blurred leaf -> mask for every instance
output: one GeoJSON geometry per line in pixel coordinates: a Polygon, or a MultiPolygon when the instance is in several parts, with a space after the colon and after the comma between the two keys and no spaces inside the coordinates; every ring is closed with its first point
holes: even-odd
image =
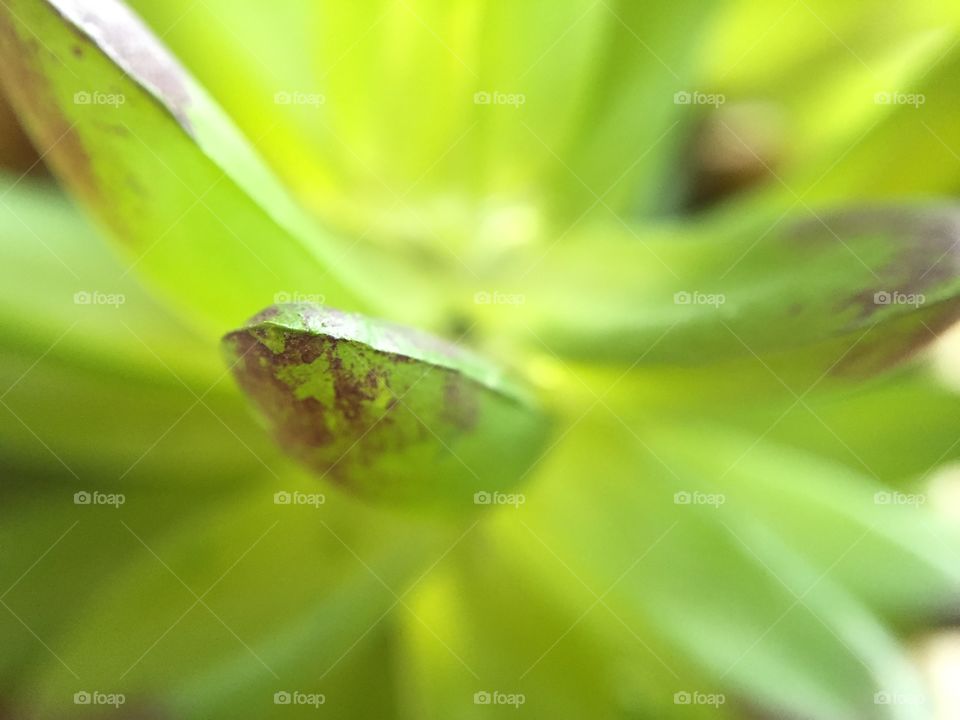
{"type": "MultiPolygon", "coordinates": [[[[199,487],[190,492],[189,501],[161,486],[135,488],[113,486],[103,477],[85,489],[111,494],[123,491],[124,501],[119,510],[110,505],[76,505],[73,497],[78,488],[55,482],[40,482],[11,471],[4,479],[0,517],[0,542],[5,558],[2,571],[3,600],[7,608],[0,607],[0,624],[5,642],[5,651],[0,657],[0,680],[5,700],[23,693],[26,680],[40,667],[54,666],[68,680],[77,669],[57,661],[60,637],[73,629],[85,606],[96,601],[96,593],[109,584],[122,569],[139,556],[138,546],[117,534],[126,532],[118,520],[136,518],[141,532],[152,534],[183,521],[192,524],[218,500],[207,488],[199,487]],[[64,597],[70,597],[70,606],[65,608],[64,597]]],[[[246,492],[255,478],[233,475],[233,491],[246,492]]]]}
{"type": "Polygon", "coordinates": [[[576,369],[588,404],[597,397],[628,422],[644,423],[652,416],[664,423],[684,424],[708,421],[754,434],[844,465],[889,487],[907,491],[923,491],[916,485],[941,465],[960,458],[960,396],[932,376],[926,363],[918,363],[854,386],[847,383],[776,375],[769,362],[751,358],[741,363],[720,365],[710,369],[688,368],[645,369],[624,375],[618,368],[603,371],[576,369]]]}
{"type": "Polygon", "coordinates": [[[510,328],[522,342],[534,341],[559,354],[586,360],[641,364],[703,365],[740,357],[770,357],[774,370],[805,372],[814,378],[827,371],[839,376],[863,376],[887,368],[929,342],[957,316],[956,294],[960,288],[953,248],[957,240],[957,211],[951,205],[842,210],[814,218],[747,220],[719,226],[707,224],[692,231],[663,229],[630,239],[609,228],[592,230],[573,242],[557,245],[541,255],[521,256],[499,283],[509,290],[485,303],[486,319],[499,329],[510,328]]]}
{"type": "MultiPolygon", "coordinates": [[[[356,660],[366,672],[387,670],[367,649],[383,647],[375,630],[415,572],[443,546],[447,531],[421,523],[417,527],[336,496],[314,505],[274,504],[277,489],[318,497],[311,479],[290,478],[279,488],[258,481],[214,494],[180,493],[162,498],[153,491],[129,491],[121,508],[77,506],[66,493],[34,494],[34,502],[56,518],[48,537],[38,530],[45,524],[30,523],[30,538],[44,537],[11,557],[8,584],[30,569],[4,600],[59,658],[57,663],[17,620],[6,613],[1,621],[25,638],[31,652],[51,661],[32,664],[16,681],[17,705],[26,716],[47,717],[72,713],[74,691],[125,692],[128,708],[150,709],[162,717],[229,718],[252,711],[267,717],[274,709],[274,692],[325,693],[331,711],[389,710],[389,699],[371,697],[364,683],[356,683],[356,660]],[[78,524],[31,569],[31,564],[72,521],[78,524]],[[63,613],[62,593],[71,593],[75,600],[68,614],[63,613]],[[46,617],[56,598],[62,605],[46,617]]],[[[12,533],[20,524],[6,524],[12,533]]]]}
{"type": "Polygon", "coordinates": [[[953,34],[940,44],[927,66],[908,83],[879,92],[875,99],[880,101],[884,113],[875,124],[864,130],[856,143],[844,148],[850,151],[830,160],[832,168],[815,167],[791,183],[803,186],[812,182],[808,195],[809,202],[819,204],[834,203],[841,200],[882,200],[929,197],[933,195],[956,196],[960,190],[960,134],[954,121],[960,104],[960,90],[955,81],[960,68],[960,51],[957,47],[957,34],[953,34]],[[816,172],[818,179],[810,178],[816,172]]]}
{"type": "Polygon", "coordinates": [[[31,144],[12,109],[4,97],[0,96],[0,167],[4,170],[11,170],[21,173],[29,173],[35,175],[40,175],[44,173],[45,167],[41,162],[35,149],[31,144]]]}
{"type": "MultiPolygon", "coordinates": [[[[766,198],[788,206],[809,190],[819,196],[827,184],[833,186],[832,199],[857,200],[878,196],[872,188],[904,173],[885,171],[899,163],[877,166],[884,173],[864,175],[861,183],[852,183],[844,172],[832,172],[834,163],[845,166],[848,153],[859,154],[870,144],[869,156],[889,162],[889,152],[908,146],[916,137],[897,136],[897,143],[875,144],[866,133],[892,111],[899,113],[901,108],[881,101],[895,93],[914,93],[916,83],[936,67],[955,40],[957,17],[947,2],[914,3],[907,0],[891,0],[881,13],[871,13],[867,22],[863,7],[812,0],[804,3],[774,2],[761,4],[741,1],[726,4],[710,34],[704,53],[705,72],[711,84],[720,89],[729,104],[748,102],[775,109],[786,124],[777,156],[761,158],[777,175],[769,177],[766,198]]],[[[727,121],[725,129],[731,153],[747,146],[752,139],[727,121]]]]}
{"type": "Polygon", "coordinates": [[[645,650],[663,659],[680,650],[707,673],[707,679],[678,676],[676,689],[711,693],[736,691],[756,706],[813,717],[924,717],[921,705],[877,707],[874,692],[896,692],[921,700],[924,694],[904,652],[870,610],[845,589],[833,572],[856,547],[840,548],[836,556],[806,556],[804,547],[796,547],[752,514],[751,508],[731,492],[727,503],[693,500],[726,491],[715,483],[717,477],[673,465],[677,457],[642,428],[630,431],[592,411],[552,458],[546,476],[563,477],[563,483],[540,484],[532,488],[525,507],[530,527],[561,560],[646,642],[645,650]]]}
{"type": "Polygon", "coordinates": [[[318,51],[315,32],[317,16],[323,9],[311,0],[287,0],[265,13],[257,5],[218,0],[205,0],[201,4],[192,0],[132,0],[126,4],[133,8],[216,100],[283,180],[304,197],[321,197],[339,191],[333,186],[335,159],[319,140],[326,137],[317,121],[325,122],[326,105],[318,100],[325,91],[307,58],[318,51]],[[296,93],[317,99],[317,103],[300,104],[288,102],[296,93]],[[210,58],[230,58],[230,62],[210,62],[210,58]]]}
{"type": "Polygon", "coordinates": [[[688,1],[640,11],[632,3],[577,0],[558,4],[539,0],[519,6],[473,0],[450,3],[425,0],[397,3],[379,1],[352,5],[289,3],[266,20],[258,11],[221,0],[209,0],[200,6],[184,0],[161,4],[139,0],[133,2],[219,99],[301,197],[325,220],[375,242],[398,241],[447,250],[471,266],[489,247],[546,240],[597,203],[598,195],[610,209],[652,213],[676,195],[665,181],[692,112],[673,102],[674,93],[692,90],[698,42],[713,14],[688,1]],[[220,54],[233,57],[231,64],[208,63],[207,57],[220,54]],[[277,95],[302,101],[270,103],[277,95]],[[357,92],[358,87],[376,87],[376,93],[357,92]]]}
{"type": "Polygon", "coordinates": [[[751,432],[767,432],[771,440],[797,447],[843,464],[877,479],[886,485],[910,492],[924,492],[915,482],[925,479],[939,466],[960,457],[958,434],[960,427],[960,396],[940,383],[924,365],[892,376],[877,385],[871,385],[838,395],[820,396],[815,394],[789,411],[744,408],[744,414],[725,412],[722,419],[751,432]]]}
{"type": "Polygon", "coordinates": [[[524,475],[546,442],[547,424],[529,396],[500,369],[477,356],[431,336],[398,326],[313,305],[282,305],[267,309],[223,340],[239,384],[263,414],[281,445],[316,472],[361,495],[383,499],[469,507],[476,492],[504,490],[524,475]]]}
{"type": "Polygon", "coordinates": [[[610,17],[601,42],[589,91],[580,101],[579,126],[566,147],[557,151],[557,170],[564,183],[564,194],[554,208],[565,220],[579,222],[581,214],[601,205],[600,217],[662,214],[676,204],[678,187],[673,181],[684,126],[693,120],[690,106],[677,102],[677,93],[710,93],[712,88],[696,87],[695,66],[699,44],[722,2],[709,9],[697,2],[674,2],[651,7],[626,0],[600,3],[610,17]]]}
{"type": "Polygon", "coordinates": [[[740,435],[707,425],[647,430],[656,440],[656,453],[692,490],[704,493],[722,492],[731,509],[764,524],[779,542],[796,549],[816,567],[831,567],[831,577],[884,614],[913,623],[948,612],[960,595],[960,569],[955,560],[960,544],[960,534],[924,507],[926,498],[919,489],[911,493],[894,491],[864,474],[863,469],[854,470],[784,446],[762,436],[740,435]],[[686,451],[694,441],[704,451],[693,455],[686,451]],[[818,531],[825,525],[831,528],[830,533],[818,531]]]}
{"type": "Polygon", "coordinates": [[[232,325],[282,292],[319,294],[338,304],[357,307],[359,300],[340,280],[358,278],[336,241],[313,228],[225,116],[129,11],[114,0],[92,6],[71,0],[17,0],[5,6],[0,51],[5,61],[4,83],[37,142],[66,183],[112,231],[125,250],[131,268],[140,268],[195,318],[217,331],[232,325]]]}
{"type": "Polygon", "coordinates": [[[8,261],[0,267],[0,317],[5,331],[0,335],[0,430],[4,439],[0,461],[11,473],[65,480],[83,490],[96,477],[113,485],[134,482],[201,484],[220,482],[263,462],[276,460],[276,450],[252,420],[242,400],[232,387],[215,347],[205,345],[171,317],[129,276],[123,277],[123,267],[60,193],[32,182],[0,179],[0,250],[8,261]]]}
{"type": "MultiPolygon", "coordinates": [[[[637,656],[640,641],[602,606],[598,602],[556,557],[535,553],[543,547],[524,521],[527,512],[522,508],[504,507],[485,529],[479,529],[459,546],[450,571],[434,575],[416,594],[409,613],[403,618],[404,704],[409,718],[450,718],[481,718],[490,715],[491,707],[474,702],[477,693],[522,696],[522,705],[504,707],[522,718],[588,717],[593,718],[681,717],[700,718],[736,717],[733,707],[693,706],[678,709],[673,697],[675,676],[649,655],[637,656]],[[565,593],[552,592],[559,585],[568,585],[565,593]]],[[[670,665],[695,673],[685,661],[671,656],[670,665]]]]}

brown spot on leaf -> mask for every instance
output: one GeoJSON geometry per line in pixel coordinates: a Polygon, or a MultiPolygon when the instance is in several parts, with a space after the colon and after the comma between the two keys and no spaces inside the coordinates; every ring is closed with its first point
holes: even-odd
{"type": "MultiPolygon", "coordinates": [[[[297,455],[303,447],[316,447],[330,444],[334,438],[327,426],[322,405],[313,398],[296,399],[290,386],[278,379],[276,372],[278,358],[253,334],[242,331],[228,335],[228,340],[234,343],[237,361],[233,367],[233,373],[239,385],[265,416],[280,427],[275,428],[275,434],[282,447],[297,455]]],[[[294,362],[288,358],[279,360],[279,364],[294,362]]],[[[294,348],[290,351],[294,354],[298,351],[294,348]]]]}
{"type": "Polygon", "coordinates": [[[360,496],[463,506],[484,480],[520,475],[548,435],[543,415],[526,405],[481,358],[469,356],[464,364],[450,362],[435,349],[449,347],[444,343],[428,343],[417,333],[402,333],[390,323],[305,304],[278,305],[257,316],[247,327],[225,336],[224,343],[229,357],[238,359],[231,368],[247,396],[255,403],[281,445],[304,465],[360,496]],[[498,456],[489,451],[497,444],[509,446],[498,456]]]}
{"type": "Polygon", "coordinates": [[[858,246],[871,239],[882,238],[888,242],[891,252],[883,263],[870,268],[874,276],[867,285],[838,300],[834,309],[840,314],[847,313],[852,307],[856,311],[850,329],[868,324],[875,315],[886,310],[887,306],[877,300],[877,295],[883,293],[911,296],[925,295],[960,276],[960,211],[949,208],[931,206],[927,207],[867,208],[836,212],[796,223],[784,236],[786,241],[814,251],[825,243],[843,244],[853,258],[859,258],[858,246]]]}
{"type": "Polygon", "coordinates": [[[883,372],[911,359],[951,326],[960,318],[960,298],[953,298],[907,316],[900,317],[873,331],[830,370],[832,375],[847,377],[858,377],[869,376],[883,372]]]}
{"type": "MultiPolygon", "coordinates": [[[[228,335],[225,342],[239,360],[233,370],[239,385],[267,419],[281,447],[319,473],[347,487],[357,479],[357,467],[377,468],[382,458],[396,457],[407,447],[440,444],[445,452],[452,439],[475,428],[480,412],[480,387],[458,372],[393,353],[382,351],[360,342],[276,327],[268,322],[228,335]],[[404,399],[405,394],[415,386],[419,396],[404,399]]],[[[374,471],[369,482],[388,482],[374,471]]]]}

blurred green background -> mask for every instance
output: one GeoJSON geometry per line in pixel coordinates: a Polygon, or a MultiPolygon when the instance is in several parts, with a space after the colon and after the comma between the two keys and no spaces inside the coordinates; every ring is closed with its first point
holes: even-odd
{"type": "MultiPolygon", "coordinates": [[[[960,718],[960,371],[960,254],[960,12],[952,2],[798,0],[644,3],[621,0],[373,0],[357,3],[281,0],[267,5],[216,0],[131,0],[142,25],[113,0],[5,0],[0,3],[0,499],[0,718],[238,718],[960,718]],[[218,341],[264,307],[286,302],[320,304],[388,319],[471,348],[523,379],[553,428],[522,472],[503,467],[499,484],[453,488],[459,511],[443,514],[355,493],[378,478],[317,479],[286,455],[238,389],[218,341]]],[[[494,472],[511,450],[500,436],[476,438],[494,472]]],[[[448,479],[420,453],[408,470],[431,487],[448,479]]],[[[438,457],[458,451],[427,426],[421,442],[438,457]]]]}

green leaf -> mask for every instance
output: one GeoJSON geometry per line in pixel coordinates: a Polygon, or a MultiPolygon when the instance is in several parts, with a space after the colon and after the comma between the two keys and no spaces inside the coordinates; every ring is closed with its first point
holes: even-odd
{"type": "Polygon", "coordinates": [[[0,253],[10,261],[0,266],[0,432],[4,440],[0,458],[12,473],[87,482],[91,476],[110,478],[109,483],[199,484],[220,482],[261,463],[274,464],[277,451],[251,419],[221,364],[216,347],[201,342],[151,298],[132,276],[122,277],[123,266],[60,192],[31,182],[0,177],[0,253]]]}
{"type": "Polygon", "coordinates": [[[632,2],[538,1],[508,6],[477,0],[452,4],[430,0],[344,4],[289,2],[267,19],[255,9],[217,0],[197,6],[185,0],[162,3],[133,1],[219,99],[308,206],[330,222],[377,241],[399,241],[431,247],[457,271],[461,265],[445,249],[473,264],[470,254],[517,242],[547,241],[596,203],[598,195],[613,210],[656,212],[669,192],[671,165],[694,109],[673,103],[674,93],[692,90],[698,42],[713,15],[690,1],[639,10],[632,2]],[[271,102],[276,94],[297,92],[316,101],[281,105],[271,102]],[[230,64],[208,62],[208,56],[233,57],[230,64]],[[476,93],[489,95],[491,104],[476,103],[476,93]],[[377,87],[376,93],[356,92],[359,87],[377,87]]]}
{"type": "Polygon", "coordinates": [[[373,671],[390,678],[384,643],[385,618],[412,577],[451,543],[450,531],[379,512],[337,494],[318,505],[275,504],[274,492],[316,493],[314,479],[288,475],[280,485],[253,474],[226,491],[169,493],[158,489],[130,490],[122,507],[75,505],[67,487],[51,487],[26,495],[18,505],[6,505],[0,536],[9,561],[3,568],[5,589],[24,574],[3,600],[48,647],[49,651],[9,612],[1,607],[0,626],[33,661],[4,668],[4,678],[14,690],[5,697],[19,716],[69,716],[75,691],[125,692],[128,707],[186,718],[229,718],[251,712],[266,717],[274,710],[274,692],[324,693],[330,709],[378,708],[377,717],[393,704],[388,692],[370,698],[368,682],[356,682],[357,675],[373,671]],[[64,612],[63,597],[71,597],[70,612],[64,612]]]}
{"type": "Polygon", "coordinates": [[[695,108],[676,101],[677,93],[712,92],[710,87],[698,87],[695,70],[699,45],[718,7],[705,8],[701,3],[681,1],[651,7],[624,0],[602,3],[601,8],[609,17],[596,53],[598,57],[589,88],[579,100],[578,124],[567,145],[557,152],[557,172],[562,180],[560,199],[553,209],[568,222],[560,225],[558,234],[596,208],[596,214],[607,220],[613,212],[623,216],[662,214],[677,203],[676,169],[685,128],[696,120],[695,108]]]}
{"type": "Polygon", "coordinates": [[[846,465],[885,484],[907,492],[924,492],[916,483],[926,479],[939,467],[960,457],[958,434],[960,427],[960,396],[933,377],[928,367],[922,365],[893,375],[878,384],[859,387],[854,391],[841,394],[813,394],[802,403],[788,410],[764,408],[747,409],[744,413],[731,412],[730,405],[713,413],[718,422],[724,421],[750,432],[767,433],[770,439],[846,465]]]}
{"type": "Polygon", "coordinates": [[[0,12],[0,52],[5,86],[35,140],[62,179],[111,231],[124,250],[128,271],[135,268],[145,273],[197,321],[218,334],[274,299],[278,293],[323,295],[327,301],[357,308],[365,303],[354,291],[358,270],[335,239],[313,227],[229,120],[129,10],[114,0],[91,5],[70,0],[13,0],[0,12]]]}
{"type": "MultiPolygon", "coordinates": [[[[601,409],[590,412],[552,458],[548,469],[554,481],[530,488],[524,520],[545,546],[604,601],[645,643],[636,652],[650,660],[651,651],[668,663],[678,651],[706,673],[699,687],[684,687],[683,668],[673,668],[680,679],[675,690],[734,693],[768,710],[820,717],[924,717],[915,706],[881,708],[890,714],[877,715],[874,692],[898,692],[922,701],[924,693],[901,645],[876,614],[845,586],[845,572],[833,573],[858,547],[838,542],[831,550],[807,554],[807,533],[832,533],[845,524],[833,516],[821,526],[806,527],[803,542],[756,517],[754,508],[731,490],[725,502],[683,502],[698,491],[701,498],[728,490],[713,471],[690,470],[690,437],[680,457],[647,428],[627,429],[601,409]]],[[[912,569],[912,560],[898,557],[893,574],[912,569]]],[[[529,548],[518,541],[528,534],[522,527],[515,530],[517,548],[529,548]]]]}
{"type": "Polygon", "coordinates": [[[830,172],[820,180],[826,161],[789,180],[794,186],[811,187],[807,196],[811,204],[824,205],[841,201],[887,201],[911,198],[922,199],[937,195],[955,195],[960,187],[960,134],[954,121],[960,106],[960,92],[954,80],[960,70],[960,51],[956,48],[956,32],[947,35],[926,67],[907,83],[883,91],[881,107],[885,112],[875,123],[860,131],[858,141],[843,148],[850,151],[830,159],[830,172]]]}
{"type": "Polygon", "coordinates": [[[762,523],[784,544],[796,549],[806,560],[821,568],[831,566],[830,577],[887,616],[910,624],[946,613],[960,594],[960,571],[955,560],[960,544],[960,534],[929,510],[922,488],[897,492],[871,477],[861,466],[856,469],[784,446],[777,440],[723,430],[712,425],[694,425],[647,430],[647,436],[655,436],[657,455],[694,490],[724,493],[729,508],[762,523]],[[694,441],[703,452],[694,455],[686,451],[694,441]]]}
{"type": "Polygon", "coordinates": [[[475,355],[436,338],[392,324],[313,305],[278,305],[259,314],[243,329],[225,336],[224,345],[239,385],[262,412],[281,446],[316,472],[360,495],[393,501],[465,507],[474,503],[474,493],[502,491],[514,485],[529,469],[546,441],[547,423],[526,390],[497,367],[475,355]]]}
{"type": "Polygon", "coordinates": [[[336,162],[328,151],[338,146],[334,141],[328,149],[319,141],[331,139],[321,126],[327,122],[327,104],[318,102],[322,93],[325,101],[327,90],[319,81],[309,58],[320,50],[315,33],[316,17],[323,8],[310,0],[289,0],[265,13],[256,5],[244,5],[222,0],[205,0],[202,4],[184,0],[132,0],[126,4],[135,10],[207,90],[290,188],[309,204],[335,193],[338,200],[346,199],[331,181],[336,162]],[[279,93],[296,93],[316,99],[317,103],[300,104],[277,102],[279,93]],[[211,62],[211,58],[230,57],[230,62],[211,62]]]}
{"type": "Polygon", "coordinates": [[[588,230],[574,242],[559,244],[542,255],[519,256],[499,282],[507,297],[520,297],[522,302],[480,305],[486,321],[501,331],[510,328],[521,341],[580,359],[651,365],[705,365],[738,358],[768,358],[774,370],[803,372],[814,379],[828,370],[838,377],[867,375],[893,365],[927,343],[957,317],[960,281],[955,254],[960,215],[952,205],[841,210],[813,217],[746,219],[725,225],[704,224],[688,230],[665,228],[627,237],[608,227],[588,230]]]}
{"type": "MultiPolygon", "coordinates": [[[[769,129],[779,136],[777,146],[763,161],[772,170],[764,187],[752,197],[733,199],[724,211],[742,214],[746,206],[772,204],[784,208],[801,202],[817,207],[840,202],[922,198],[956,191],[960,168],[955,156],[958,135],[951,121],[956,112],[958,97],[952,78],[956,75],[958,16],[954,4],[941,2],[919,3],[896,0],[887,4],[885,12],[864,23],[860,8],[825,2],[810,2],[789,6],[731,3],[726,7],[705,52],[707,73],[726,95],[728,103],[747,102],[779,114],[779,122],[769,129]]],[[[723,143],[729,143],[733,156],[753,143],[747,127],[740,129],[721,111],[723,143]]],[[[764,115],[757,114],[756,123],[764,123],[764,115]]]]}
{"type": "MultiPolygon", "coordinates": [[[[675,680],[663,666],[649,658],[634,660],[636,639],[601,606],[586,615],[584,609],[596,604],[596,596],[581,592],[581,583],[554,556],[536,557],[527,548],[541,549],[538,538],[523,526],[515,528],[519,533],[501,532],[501,522],[477,528],[452,552],[448,570],[435,573],[418,587],[409,604],[410,612],[401,614],[402,697],[409,717],[437,720],[452,717],[478,719],[490,716],[491,707],[474,702],[476,693],[499,694],[501,702],[515,696],[518,717],[546,720],[561,717],[603,718],[665,717],[676,711],[672,687],[675,680]],[[555,585],[568,584],[566,593],[554,593],[555,585]]],[[[729,704],[720,709],[698,708],[682,717],[736,717],[729,704]]],[[[525,509],[504,508],[503,513],[523,522],[525,509]]],[[[670,663],[690,674],[694,669],[671,656],[670,663]]]]}

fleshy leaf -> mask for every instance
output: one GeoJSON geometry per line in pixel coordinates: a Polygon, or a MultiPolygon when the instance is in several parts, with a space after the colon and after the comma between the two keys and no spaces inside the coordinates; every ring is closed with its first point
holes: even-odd
{"type": "Polygon", "coordinates": [[[881,383],[858,388],[858,392],[826,397],[813,396],[787,412],[754,409],[743,413],[732,413],[729,406],[715,409],[718,422],[722,420],[755,433],[767,433],[768,438],[847,465],[859,472],[865,472],[894,487],[913,492],[911,484],[929,478],[941,465],[957,460],[960,455],[960,444],[957,437],[957,423],[960,416],[960,395],[938,381],[926,367],[921,365],[906,372],[895,373],[881,383]]]}
{"type": "MultiPolygon", "coordinates": [[[[523,525],[506,512],[497,517],[504,532],[515,523],[515,546],[534,555],[531,565],[561,561],[580,582],[602,597],[610,610],[644,642],[635,650],[648,664],[680,652],[707,674],[700,691],[736,694],[770,713],[822,717],[853,717],[873,712],[875,693],[896,692],[923,700],[923,691],[901,644],[872,607],[851,588],[864,544],[874,553],[891,547],[892,531],[871,539],[858,518],[830,517],[805,511],[798,542],[796,528],[781,534],[775,524],[779,508],[780,499],[770,472],[756,481],[771,485],[769,496],[761,499],[754,489],[716,481],[724,465],[707,471],[690,469],[690,444],[699,442],[704,433],[690,435],[680,457],[645,428],[629,431],[601,409],[583,420],[549,461],[553,482],[530,487],[523,525]],[[846,537],[821,541],[809,554],[806,539],[810,533],[831,534],[842,527],[846,537]],[[529,540],[531,530],[545,551],[529,540]],[[766,506],[766,517],[758,517],[757,508],[766,506]]],[[[930,569],[908,553],[889,553],[891,577],[917,571],[922,578],[930,569]]],[[[878,717],[923,718],[914,707],[897,707],[878,717]]],[[[677,691],[690,690],[686,674],[675,670],[677,691]]],[[[895,521],[898,513],[871,505],[877,517],[895,521]]],[[[571,593],[566,577],[558,588],[571,593]]],[[[709,452],[695,461],[710,462],[709,452]]]]}
{"type": "Polygon", "coordinates": [[[365,304],[352,289],[358,279],[338,242],[311,224],[230,121],[127,7],[113,0],[94,3],[81,0],[13,0],[0,11],[0,53],[4,85],[34,139],[61,178],[124,247],[130,268],[140,269],[188,310],[193,319],[219,334],[284,292],[324,295],[327,301],[360,308],[365,304]]]}
{"type": "MultiPolygon", "coordinates": [[[[5,589],[29,568],[4,601],[54,651],[60,662],[5,608],[0,616],[0,629],[31,662],[0,662],[11,715],[17,717],[75,717],[73,694],[86,686],[126,693],[129,716],[213,719],[272,715],[275,692],[295,690],[325,694],[329,705],[348,714],[371,694],[355,679],[373,671],[383,678],[390,672],[374,655],[384,656],[383,638],[374,632],[407,584],[450,545],[450,531],[383,512],[341,496],[327,496],[324,503],[312,506],[275,504],[277,489],[311,494],[312,478],[288,472],[279,486],[261,477],[238,477],[236,486],[211,493],[169,493],[156,488],[129,491],[121,507],[74,505],[71,489],[52,487],[30,492],[19,503],[3,506],[0,536],[7,557],[2,574],[5,589]],[[33,569],[29,565],[67,529],[66,536],[33,569]]],[[[385,692],[359,715],[380,717],[392,700],[385,692]]]]}
{"type": "MultiPolygon", "coordinates": [[[[958,135],[953,121],[958,99],[954,81],[959,57],[955,42],[958,17],[955,3],[918,3],[895,0],[887,4],[884,14],[867,24],[855,8],[827,2],[807,2],[788,7],[769,4],[729,3],[706,51],[708,73],[732,103],[758,100],[783,112],[781,147],[763,161],[775,173],[755,200],[785,208],[800,199],[815,207],[828,203],[923,197],[956,191],[959,175],[956,154],[958,135]]],[[[729,123],[722,134],[735,152],[751,144],[751,136],[729,123]]],[[[743,199],[726,208],[733,213],[745,211],[743,199]]]]}
{"type": "Polygon", "coordinates": [[[740,220],[734,225],[706,225],[687,230],[663,229],[627,237],[608,227],[552,249],[540,258],[526,257],[515,263],[514,279],[502,278],[501,285],[525,300],[505,308],[489,302],[485,311],[501,331],[512,325],[522,339],[531,341],[531,330],[552,351],[581,358],[652,365],[707,365],[735,358],[772,357],[775,369],[806,368],[818,375],[828,370],[839,376],[861,376],[882,370],[922,348],[959,315],[960,265],[955,245],[960,235],[960,212],[952,205],[931,205],[843,210],[824,215],[740,220]]]}
{"type": "Polygon", "coordinates": [[[13,476],[24,473],[49,481],[60,477],[83,488],[94,477],[110,477],[110,484],[177,483],[188,485],[229,482],[253,465],[277,461],[276,449],[251,419],[219,360],[216,346],[201,342],[156,302],[131,275],[122,279],[123,265],[62,194],[53,188],[0,175],[0,253],[6,260],[0,267],[0,432],[3,439],[0,463],[13,476]]]}
{"type": "Polygon", "coordinates": [[[502,491],[516,483],[533,464],[547,436],[547,423],[525,390],[497,367],[475,355],[436,338],[395,325],[310,304],[277,305],[259,314],[244,328],[226,336],[224,343],[238,383],[263,413],[281,445],[315,471],[360,495],[430,505],[467,506],[476,501],[475,493],[502,491]]]}
{"type": "Polygon", "coordinates": [[[832,566],[831,577],[886,616],[909,622],[949,613],[960,593],[960,571],[954,558],[960,545],[960,533],[926,507],[927,498],[920,491],[899,492],[867,476],[863,467],[851,468],[782,445],[765,437],[732,433],[719,427],[691,424],[681,429],[651,430],[647,437],[656,436],[657,455],[687,484],[688,491],[723,492],[730,510],[743,511],[737,522],[760,521],[783,543],[795,549],[817,567],[828,567],[838,557],[844,558],[832,566]],[[694,441],[702,452],[692,454],[687,450],[694,441]]]}
{"type": "MultiPolygon", "coordinates": [[[[636,639],[609,615],[602,607],[587,616],[583,609],[597,602],[593,596],[579,597],[580,584],[556,558],[548,556],[535,565],[515,544],[542,548],[536,537],[526,528],[518,534],[485,531],[478,527],[451,555],[448,572],[436,572],[418,587],[410,603],[414,612],[403,618],[400,652],[408,716],[430,720],[445,720],[453,716],[465,720],[481,720],[490,716],[489,707],[475,702],[477,696],[500,694],[500,704],[517,706],[519,717],[532,720],[552,720],[556,718],[590,718],[598,720],[674,716],[673,678],[654,658],[643,658],[641,673],[630,667],[626,659],[634,654],[636,639]],[[559,595],[552,592],[554,582],[570,582],[569,592],[559,595]],[[432,619],[428,626],[418,621],[420,617],[432,619]]],[[[715,707],[682,715],[686,718],[734,718],[736,713],[727,705],[728,714],[715,707]]],[[[696,674],[694,667],[671,655],[669,666],[682,669],[685,680],[696,674]]],[[[522,518],[527,507],[499,514],[522,518]]]]}
{"type": "Polygon", "coordinates": [[[682,128],[698,108],[675,104],[673,94],[697,88],[693,77],[699,42],[715,12],[688,0],[652,7],[621,0],[611,2],[534,0],[510,4],[473,0],[453,4],[434,1],[343,3],[288,2],[265,18],[256,6],[241,7],[226,0],[133,1],[176,52],[214,93],[303,200],[326,220],[375,240],[397,240],[440,249],[440,259],[451,260],[445,247],[468,259],[467,247],[482,253],[501,243],[547,240],[604,197],[597,213],[609,218],[610,210],[658,212],[670,191],[671,163],[683,138],[682,128]],[[302,102],[272,103],[275,96],[300,95],[302,102]],[[210,63],[213,55],[230,55],[232,63],[210,63]],[[226,31],[218,18],[230,18],[226,31]]]}

